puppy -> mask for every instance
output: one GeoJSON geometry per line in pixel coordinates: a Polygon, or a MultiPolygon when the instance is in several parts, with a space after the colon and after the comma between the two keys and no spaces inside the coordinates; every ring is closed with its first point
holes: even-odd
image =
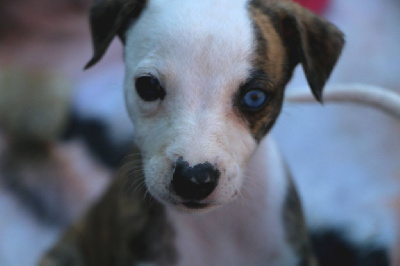
{"type": "MultiPolygon", "coordinates": [[[[157,252],[145,258],[131,255],[139,250],[131,248],[132,254],[114,255],[102,265],[125,265],[143,263],[169,265],[316,265],[296,190],[289,173],[274,143],[268,135],[281,110],[286,86],[296,66],[301,63],[314,97],[322,102],[322,90],[341,52],[344,42],[343,34],[332,24],[289,1],[237,0],[184,0],[131,0],[100,0],[95,2],[91,12],[91,24],[95,55],[86,67],[91,67],[101,59],[114,37],[119,36],[124,45],[124,57],[126,66],[124,88],[127,109],[135,128],[135,142],[142,156],[144,181],[147,191],[165,207],[164,220],[171,228],[175,235],[171,243],[175,254],[171,260],[160,260],[157,252]],[[123,261],[116,256],[128,256],[123,261]]],[[[84,253],[75,247],[75,253],[85,265],[100,265],[88,263],[84,253]]],[[[146,248],[146,242],[140,243],[135,242],[134,247],[146,248]]],[[[109,226],[110,233],[119,226],[109,226]]],[[[135,223],[134,218],[123,223],[135,223]]],[[[106,250],[100,249],[97,254],[101,255],[106,250]]],[[[81,230],[75,237],[85,234],[81,230]]]]}

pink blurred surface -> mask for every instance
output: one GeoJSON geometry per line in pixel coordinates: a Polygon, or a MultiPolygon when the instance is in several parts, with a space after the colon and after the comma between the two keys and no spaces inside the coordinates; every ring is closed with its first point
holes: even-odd
{"type": "Polygon", "coordinates": [[[297,2],[303,6],[317,13],[321,13],[326,10],[326,9],[330,2],[329,0],[296,0],[296,2],[297,2]]]}

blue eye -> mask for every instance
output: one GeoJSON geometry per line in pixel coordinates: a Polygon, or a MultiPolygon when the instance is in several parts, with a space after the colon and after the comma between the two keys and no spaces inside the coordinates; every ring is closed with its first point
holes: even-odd
{"type": "Polygon", "coordinates": [[[243,97],[241,103],[244,108],[250,111],[258,111],[263,107],[267,100],[267,93],[261,90],[249,90],[243,97]]]}

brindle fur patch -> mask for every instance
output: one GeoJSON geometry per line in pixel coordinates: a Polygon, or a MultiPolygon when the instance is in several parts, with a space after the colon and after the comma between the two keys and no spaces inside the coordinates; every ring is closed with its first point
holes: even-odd
{"type": "Polygon", "coordinates": [[[314,266],[318,265],[317,261],[312,248],[311,242],[305,222],[302,209],[301,202],[294,184],[292,176],[288,167],[286,167],[286,170],[288,182],[288,188],[287,190],[282,213],[284,227],[287,241],[293,249],[293,250],[300,260],[299,261],[298,266],[314,266]]]}
{"type": "Polygon", "coordinates": [[[92,58],[84,68],[89,68],[95,64],[101,59],[114,38],[118,34],[123,43],[125,40],[125,32],[132,21],[138,18],[142,11],[146,6],[148,0],[96,0],[91,9],[90,16],[90,22],[94,53],[92,58]]]}
{"type": "Polygon", "coordinates": [[[274,124],[281,110],[283,99],[283,93],[286,82],[282,82],[282,80],[284,73],[286,53],[281,39],[272,25],[269,17],[268,17],[258,9],[250,6],[250,13],[252,14],[253,22],[253,26],[256,38],[256,49],[253,60],[254,69],[250,80],[260,75],[268,77],[269,80],[265,87],[269,92],[268,105],[262,111],[255,113],[247,112],[243,112],[245,118],[248,122],[251,131],[255,139],[259,141],[264,137],[274,124]]]}
{"type": "MultiPolygon", "coordinates": [[[[282,76],[287,82],[290,78],[294,68],[298,63],[302,64],[307,80],[316,99],[322,102],[322,90],[332,71],[341,53],[344,43],[344,37],[342,32],[329,22],[317,16],[310,11],[290,1],[285,0],[277,1],[252,0],[249,5],[250,12],[253,17],[256,24],[260,20],[260,16],[268,17],[270,21],[269,25],[272,26],[279,35],[286,50],[286,55],[284,72],[282,76]]],[[[260,28],[265,39],[274,38],[276,36],[270,37],[270,30],[264,30],[260,28]]]]}
{"type": "Polygon", "coordinates": [[[290,79],[297,64],[301,63],[312,91],[317,100],[321,101],[323,88],[341,52],[344,42],[343,35],[335,26],[294,3],[289,1],[274,1],[252,0],[249,4],[249,12],[252,18],[256,41],[255,52],[253,62],[255,73],[262,73],[270,79],[267,89],[272,92],[269,104],[262,111],[255,113],[242,112],[255,139],[259,141],[265,136],[274,124],[281,110],[284,96],[284,89],[290,79]]]}
{"type": "Polygon", "coordinates": [[[128,162],[115,178],[108,190],[98,203],[93,206],[81,221],[72,226],[52,249],[44,256],[39,265],[44,266],[67,265],[104,266],[117,265],[121,266],[136,265],[140,263],[153,263],[157,265],[174,265],[176,261],[176,253],[174,243],[174,233],[167,220],[164,206],[154,200],[147,191],[143,182],[143,173],[141,167],[141,158],[137,156],[128,162]]]}

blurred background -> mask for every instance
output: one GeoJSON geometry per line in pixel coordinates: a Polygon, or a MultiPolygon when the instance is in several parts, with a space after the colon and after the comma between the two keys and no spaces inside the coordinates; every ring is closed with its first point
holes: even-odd
{"type": "MultiPolygon", "coordinates": [[[[65,227],[76,219],[104,190],[130,143],[133,129],[125,112],[122,90],[123,69],[122,60],[122,48],[118,40],[114,41],[104,59],[92,69],[83,72],[83,67],[92,54],[88,21],[91,0],[0,0],[0,266],[34,265],[41,253],[53,243],[65,227]]],[[[273,132],[294,175],[302,196],[309,224],[315,227],[329,223],[349,226],[353,239],[362,239],[372,235],[393,244],[393,265],[400,265],[397,249],[398,235],[397,231],[400,214],[400,122],[377,111],[363,107],[344,105],[332,105],[328,103],[323,106],[286,104],[276,127],[273,132]]],[[[394,0],[299,0],[300,3],[330,20],[345,32],[347,43],[343,54],[330,80],[330,84],[360,82],[381,86],[400,92],[400,1],[394,0]]],[[[288,89],[293,90],[307,85],[300,67],[288,89]]]]}

